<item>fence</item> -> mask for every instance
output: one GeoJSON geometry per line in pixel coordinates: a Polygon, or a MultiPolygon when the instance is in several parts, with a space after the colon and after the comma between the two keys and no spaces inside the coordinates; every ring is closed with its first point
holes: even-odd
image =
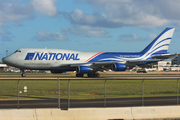
{"type": "Polygon", "coordinates": [[[122,107],[137,106],[172,105],[179,105],[179,78],[139,78],[133,77],[135,78],[120,78],[116,79],[112,78],[90,78],[92,79],[83,78],[79,79],[75,78],[20,78],[22,79],[16,78],[17,79],[9,78],[0,78],[0,108],[59,108],[63,109],[83,107],[122,107]]]}

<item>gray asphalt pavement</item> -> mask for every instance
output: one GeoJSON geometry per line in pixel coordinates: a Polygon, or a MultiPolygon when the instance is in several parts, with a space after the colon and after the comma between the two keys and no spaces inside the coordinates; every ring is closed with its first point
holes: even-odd
{"type": "MultiPolygon", "coordinates": [[[[121,98],[103,99],[89,99],[77,100],[71,99],[68,104],[68,99],[61,99],[60,102],[60,107],[61,109],[76,108],[102,107],[124,107],[143,106],[163,106],[176,105],[180,105],[178,104],[177,104],[177,96],[170,96],[168,97],[145,97],[143,102],[142,99],[143,98],[121,98]]],[[[18,105],[18,101],[0,101],[0,109],[18,108],[58,108],[58,99],[48,99],[47,97],[47,100],[20,100],[19,103],[19,107],[18,105]]],[[[180,102],[180,101],[178,101],[179,104],[180,102]]]]}

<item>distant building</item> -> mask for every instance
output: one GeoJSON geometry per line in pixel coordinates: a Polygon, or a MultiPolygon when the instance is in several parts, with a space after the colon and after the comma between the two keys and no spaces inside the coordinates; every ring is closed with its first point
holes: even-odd
{"type": "Polygon", "coordinates": [[[4,71],[5,69],[5,68],[9,67],[5,64],[0,64],[0,71],[4,71]]]}
{"type": "Polygon", "coordinates": [[[172,63],[171,61],[159,61],[158,64],[158,71],[162,71],[167,68],[168,69],[169,69],[172,63]]]}
{"type": "Polygon", "coordinates": [[[3,68],[8,67],[6,64],[0,64],[0,68],[3,68]]]}
{"type": "Polygon", "coordinates": [[[180,62],[180,56],[176,57],[176,58],[172,60],[172,64],[178,64],[179,66],[180,62]]]}
{"type": "Polygon", "coordinates": [[[172,62],[170,61],[159,61],[158,63],[158,67],[163,67],[172,65],[172,62]]]}
{"type": "Polygon", "coordinates": [[[180,65],[173,64],[173,62],[169,61],[162,61],[158,62],[158,71],[180,71],[180,65]]]}

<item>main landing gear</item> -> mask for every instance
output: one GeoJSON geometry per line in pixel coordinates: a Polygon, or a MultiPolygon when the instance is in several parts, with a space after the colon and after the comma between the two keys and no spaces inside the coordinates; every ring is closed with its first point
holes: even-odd
{"type": "Polygon", "coordinates": [[[76,77],[84,77],[84,74],[76,74],[76,77]]]}
{"type": "Polygon", "coordinates": [[[21,74],[22,77],[25,77],[26,75],[23,68],[22,70],[21,68],[22,73],[21,74]]]}
{"type": "MultiPolygon", "coordinates": [[[[98,73],[88,73],[87,76],[90,77],[100,77],[100,74],[98,73]]],[[[76,74],[76,77],[83,77],[85,75],[83,74],[76,74]]]]}
{"type": "Polygon", "coordinates": [[[88,73],[87,76],[90,77],[100,77],[100,74],[98,73],[88,73]]]}

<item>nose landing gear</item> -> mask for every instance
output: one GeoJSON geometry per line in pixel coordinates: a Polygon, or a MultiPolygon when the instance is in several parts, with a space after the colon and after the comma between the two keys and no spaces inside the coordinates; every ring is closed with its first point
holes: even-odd
{"type": "Polygon", "coordinates": [[[21,74],[22,77],[25,77],[26,75],[23,68],[22,70],[21,68],[22,73],[21,74]]]}

